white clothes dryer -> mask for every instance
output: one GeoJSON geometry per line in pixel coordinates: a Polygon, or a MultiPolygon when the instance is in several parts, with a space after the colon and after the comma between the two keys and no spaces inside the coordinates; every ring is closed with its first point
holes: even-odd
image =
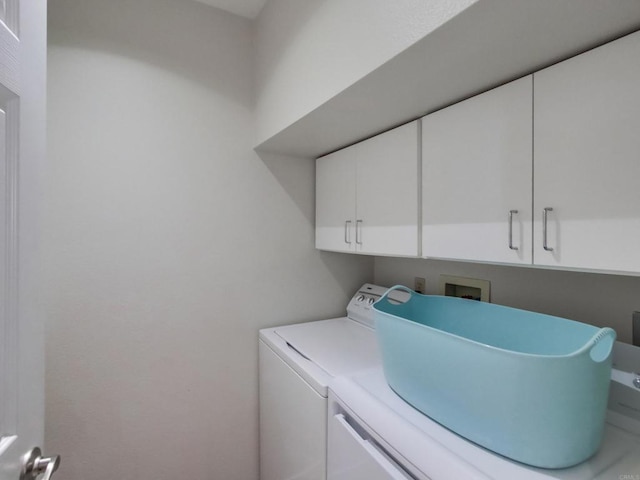
{"type": "Polygon", "coordinates": [[[337,378],[330,384],[328,430],[328,480],[449,480],[453,479],[486,480],[640,480],[640,373],[640,348],[617,342],[614,348],[614,364],[604,436],[601,447],[593,457],[574,467],[562,469],[541,469],[519,463],[494,453],[467,440],[442,426],[412,407],[390,389],[380,366],[346,377],[337,378]]]}
{"type": "Polygon", "coordinates": [[[328,384],[331,378],[354,374],[362,370],[381,364],[374,330],[372,305],[388,289],[366,283],[354,295],[348,304],[346,317],[265,329],[259,332],[260,455],[260,480],[326,480],[327,408],[328,384]]]}

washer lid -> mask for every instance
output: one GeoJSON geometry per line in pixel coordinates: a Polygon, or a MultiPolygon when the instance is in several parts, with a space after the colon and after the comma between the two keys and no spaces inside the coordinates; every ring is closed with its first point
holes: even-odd
{"type": "Polygon", "coordinates": [[[334,319],[280,327],[275,329],[275,333],[300,354],[315,364],[332,377],[352,374],[358,371],[381,364],[375,334],[373,330],[347,318],[334,319]]]}

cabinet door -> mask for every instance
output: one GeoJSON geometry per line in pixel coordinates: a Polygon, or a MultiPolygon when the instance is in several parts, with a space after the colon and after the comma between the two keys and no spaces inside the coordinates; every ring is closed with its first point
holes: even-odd
{"type": "Polygon", "coordinates": [[[418,166],[419,161],[418,148],[418,122],[416,121],[381,134],[358,144],[357,181],[357,211],[356,222],[357,250],[363,253],[383,255],[418,256],[418,187],[419,183],[418,166]]]}
{"type": "Polygon", "coordinates": [[[531,233],[532,185],[532,76],[527,76],[424,117],[422,125],[423,201],[423,221],[422,256],[492,262],[531,264],[532,259],[531,233]]]}
{"type": "Polygon", "coordinates": [[[354,145],[316,160],[316,248],[325,250],[342,251],[355,251],[355,216],[356,194],[356,155],[358,146],[354,145]]]}
{"type": "Polygon", "coordinates": [[[640,33],[635,33],[534,74],[535,149],[534,264],[580,268],[640,272],[640,33]],[[547,211],[547,249],[544,248],[542,213],[544,208],[553,208],[547,211]]]}

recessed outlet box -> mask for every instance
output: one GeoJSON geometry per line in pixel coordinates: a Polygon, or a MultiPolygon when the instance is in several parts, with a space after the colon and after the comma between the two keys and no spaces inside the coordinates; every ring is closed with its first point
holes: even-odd
{"type": "Polygon", "coordinates": [[[426,289],[426,282],[425,278],[419,277],[415,277],[414,282],[414,290],[418,293],[424,294],[426,289]]]}
{"type": "Polygon", "coordinates": [[[470,299],[487,302],[490,302],[490,282],[486,280],[461,277],[446,275],[440,275],[440,295],[451,296],[470,299]]]}

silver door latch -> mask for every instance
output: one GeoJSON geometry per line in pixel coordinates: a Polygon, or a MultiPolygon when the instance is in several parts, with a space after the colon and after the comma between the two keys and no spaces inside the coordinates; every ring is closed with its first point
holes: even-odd
{"type": "Polygon", "coordinates": [[[42,457],[42,453],[39,447],[35,447],[23,457],[23,464],[20,476],[20,480],[35,480],[39,475],[44,474],[43,480],[50,480],[53,474],[59,466],[60,462],[60,456],[58,455],[51,457],[42,457]]]}

